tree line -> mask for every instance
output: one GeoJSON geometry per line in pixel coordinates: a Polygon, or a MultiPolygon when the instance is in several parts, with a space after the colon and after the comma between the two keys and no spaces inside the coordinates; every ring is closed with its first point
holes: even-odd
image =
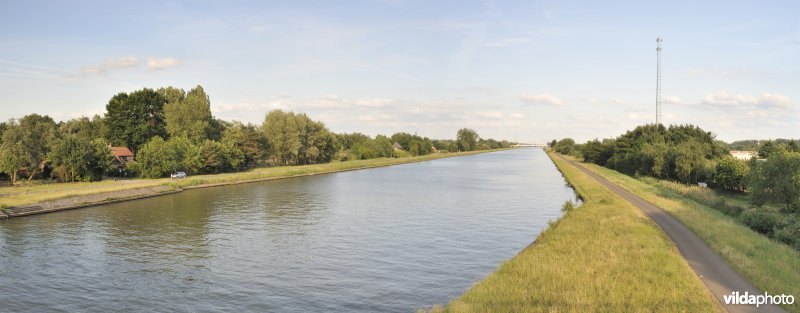
{"type": "Polygon", "coordinates": [[[465,128],[458,131],[454,140],[437,140],[401,132],[388,136],[380,135],[373,137],[359,133],[337,134],[330,131],[322,122],[312,120],[307,114],[276,110],[268,112],[260,125],[217,119],[211,113],[209,96],[200,85],[187,91],[172,86],[156,89],[145,88],[128,93],[122,92],[115,95],[107,102],[105,115],[91,117],[82,117],[56,123],[50,116],[34,114],[0,123],[0,172],[14,182],[21,178],[30,180],[36,177],[53,178],[62,181],[97,181],[108,175],[115,174],[110,146],[128,147],[135,155],[134,161],[126,164],[126,171],[147,178],[165,177],[177,171],[184,171],[190,174],[232,172],[260,166],[317,164],[340,160],[427,155],[436,152],[450,152],[505,148],[512,146],[509,142],[482,138],[473,130],[465,128]]]}
{"type": "Polygon", "coordinates": [[[638,127],[615,138],[599,140],[595,139],[579,145],[571,138],[550,141],[549,146],[557,152],[581,158],[586,162],[597,164],[633,176],[645,176],[687,184],[704,183],[723,192],[745,195],[749,201],[751,208],[743,208],[726,202],[724,198],[710,197],[688,193],[686,195],[735,217],[751,228],[800,249],[800,140],[785,139],[761,141],[751,140],[739,141],[729,144],[715,139],[715,135],[692,125],[672,125],[668,127],[658,124],[651,124],[638,127]],[[739,160],[730,155],[729,149],[755,151],[757,155],[749,160],[739,160]]]}

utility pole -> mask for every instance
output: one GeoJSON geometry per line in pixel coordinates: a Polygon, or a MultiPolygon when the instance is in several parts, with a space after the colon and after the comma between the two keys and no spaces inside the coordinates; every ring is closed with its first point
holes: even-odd
{"type": "Polygon", "coordinates": [[[656,124],[661,124],[662,115],[661,112],[661,50],[662,50],[661,46],[661,42],[663,41],[661,37],[657,37],[656,41],[657,45],[656,52],[657,50],[657,75],[656,98],[656,124]]]}

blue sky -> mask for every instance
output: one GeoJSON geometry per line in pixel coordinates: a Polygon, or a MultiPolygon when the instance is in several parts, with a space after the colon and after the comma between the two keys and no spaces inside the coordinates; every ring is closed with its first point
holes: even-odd
{"type": "Polygon", "coordinates": [[[195,1],[5,1],[0,16],[0,121],[33,113],[48,114],[59,120],[104,112],[105,103],[117,92],[172,85],[187,90],[200,83],[211,96],[212,111],[217,117],[261,124],[267,111],[277,109],[305,112],[338,133],[358,131],[372,135],[405,131],[437,138],[452,138],[459,127],[472,127],[482,136],[537,143],[562,136],[583,140],[616,136],[633,126],[654,122],[655,84],[655,37],[663,36],[663,123],[670,124],[695,123],[726,141],[754,138],[800,137],[800,1],[615,1],[593,2],[551,1],[382,1],[195,1]]]}

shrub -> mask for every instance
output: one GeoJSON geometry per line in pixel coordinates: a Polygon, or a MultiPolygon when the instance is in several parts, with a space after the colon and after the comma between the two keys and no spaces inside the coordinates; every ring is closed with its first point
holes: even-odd
{"type": "Polygon", "coordinates": [[[576,206],[576,204],[572,202],[574,201],[569,200],[567,201],[566,201],[562,207],[562,211],[564,212],[568,212],[573,210],[576,206]]]}
{"type": "Polygon", "coordinates": [[[800,250],[800,219],[795,219],[794,221],[783,227],[775,231],[775,238],[778,240],[791,246],[795,249],[800,250]]]}
{"type": "Polygon", "coordinates": [[[757,209],[750,209],[742,212],[739,216],[741,222],[753,230],[771,237],[776,227],[780,226],[782,221],[781,217],[777,214],[757,209]]]}

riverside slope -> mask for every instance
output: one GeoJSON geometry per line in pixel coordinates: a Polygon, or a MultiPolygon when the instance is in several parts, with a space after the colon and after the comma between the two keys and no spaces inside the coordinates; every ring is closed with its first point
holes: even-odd
{"type": "Polygon", "coordinates": [[[616,185],[597,174],[587,169],[577,162],[557,155],[568,162],[640,209],[658,224],[677,246],[682,255],[709,290],[728,312],[787,312],[780,307],[773,305],[762,305],[757,308],[753,305],[739,305],[725,304],[723,296],[730,295],[732,291],[737,291],[741,294],[745,292],[752,294],[764,294],[729,266],[725,260],[709,247],[705,242],[682,223],[663,210],[616,185]]]}

